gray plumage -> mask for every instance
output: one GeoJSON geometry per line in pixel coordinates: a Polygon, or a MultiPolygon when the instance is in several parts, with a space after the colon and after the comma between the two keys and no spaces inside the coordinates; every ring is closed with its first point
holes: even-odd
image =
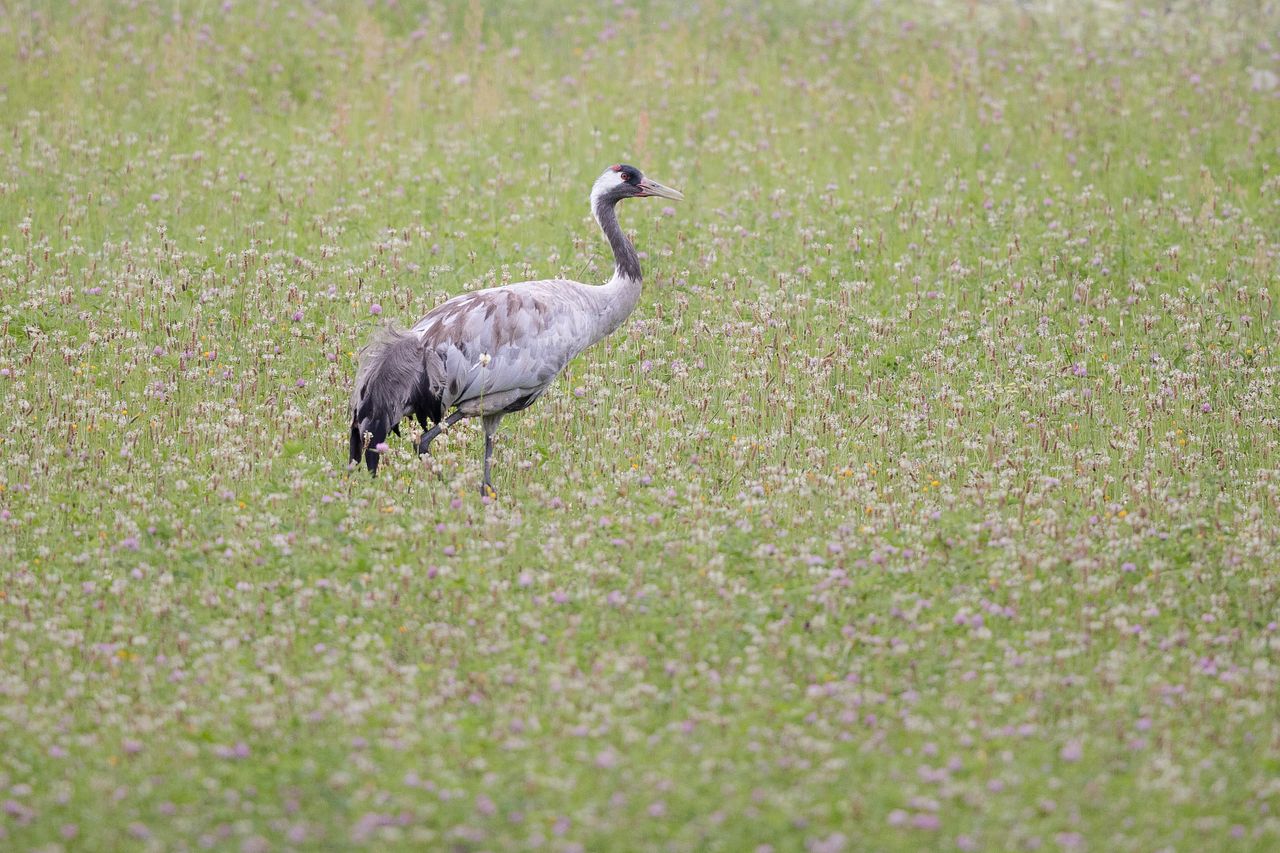
{"type": "Polygon", "coordinates": [[[596,181],[591,196],[592,211],[614,252],[616,272],[606,285],[591,285],[560,279],[506,285],[454,297],[431,311],[407,332],[389,326],[362,351],[353,394],[350,454],[352,461],[363,459],[375,475],[381,455],[377,448],[406,416],[415,416],[426,430],[418,443],[418,452],[424,454],[442,429],[464,417],[482,416],[486,441],[482,494],[494,494],[489,471],[495,433],[503,415],[528,407],[542,395],[569,360],[619,327],[638,302],[642,278],[637,255],[618,224],[614,207],[623,198],[654,196],[681,199],[679,192],[645,179],[633,166],[613,166],[596,181]]]}

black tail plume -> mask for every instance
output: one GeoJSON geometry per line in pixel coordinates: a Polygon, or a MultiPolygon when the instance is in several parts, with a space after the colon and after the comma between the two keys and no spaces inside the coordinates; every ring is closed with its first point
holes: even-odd
{"type": "Polygon", "coordinates": [[[381,453],[376,449],[399,424],[406,412],[413,407],[413,400],[424,380],[424,350],[420,338],[411,332],[402,332],[388,325],[380,335],[362,351],[352,402],[353,415],[350,438],[350,459],[358,462],[362,455],[370,472],[376,476],[381,453]]]}
{"type": "Polygon", "coordinates": [[[349,453],[350,461],[357,462],[362,458],[364,445],[362,431],[359,424],[357,412],[353,408],[353,414],[350,432],[349,453]]]}

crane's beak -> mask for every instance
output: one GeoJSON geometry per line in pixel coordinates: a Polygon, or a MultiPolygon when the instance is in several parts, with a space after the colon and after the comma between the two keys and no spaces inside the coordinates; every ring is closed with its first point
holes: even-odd
{"type": "Polygon", "coordinates": [[[640,197],[655,196],[675,200],[683,200],[684,196],[677,190],[658,183],[647,178],[643,178],[639,184],[641,190],[640,197]]]}

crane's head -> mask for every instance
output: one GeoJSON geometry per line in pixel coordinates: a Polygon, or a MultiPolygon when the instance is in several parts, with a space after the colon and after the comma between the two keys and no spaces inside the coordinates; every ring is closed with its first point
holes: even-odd
{"type": "Polygon", "coordinates": [[[620,164],[609,167],[596,181],[591,194],[592,211],[595,211],[602,202],[612,204],[626,198],[661,197],[680,201],[684,197],[679,191],[662,185],[643,176],[639,170],[632,166],[624,164],[620,164]]]}

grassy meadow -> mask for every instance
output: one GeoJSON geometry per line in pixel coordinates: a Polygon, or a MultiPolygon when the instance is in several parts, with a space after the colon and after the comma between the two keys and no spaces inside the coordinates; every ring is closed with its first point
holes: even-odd
{"type": "Polygon", "coordinates": [[[11,850],[387,850],[1275,850],[1280,838],[1280,10],[1274,3],[630,2],[17,2],[0,5],[0,844],[11,850]],[[358,350],[387,319],[407,325],[452,294],[510,281],[560,276],[603,283],[613,263],[585,204],[592,180],[619,160],[685,192],[687,201],[629,200],[618,208],[644,259],[646,290],[628,325],[573,363],[544,399],[504,423],[495,458],[496,501],[480,500],[482,433],[473,421],[450,430],[425,461],[395,437],[377,480],[346,468],[347,402],[358,350]]]}

